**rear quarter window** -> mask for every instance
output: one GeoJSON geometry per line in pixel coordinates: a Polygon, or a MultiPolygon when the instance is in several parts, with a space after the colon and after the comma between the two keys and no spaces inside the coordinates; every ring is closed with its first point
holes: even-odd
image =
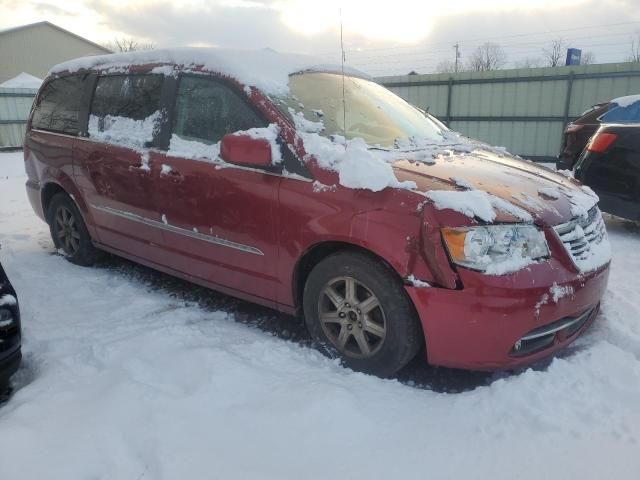
{"type": "Polygon", "coordinates": [[[73,135],[78,135],[80,131],[80,113],[82,106],[85,76],[73,75],[52,80],[46,84],[38,97],[32,120],[32,128],[51,131],[73,135]]]}

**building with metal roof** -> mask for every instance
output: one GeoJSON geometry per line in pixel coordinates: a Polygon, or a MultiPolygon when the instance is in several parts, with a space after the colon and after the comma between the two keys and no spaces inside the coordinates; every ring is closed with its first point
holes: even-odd
{"type": "Polygon", "coordinates": [[[83,56],[111,53],[108,49],[46,21],[0,30],[0,149],[21,147],[28,115],[39,85],[38,80],[43,79],[52,66],[64,61],[83,56]]]}
{"type": "Polygon", "coordinates": [[[111,53],[110,50],[51,23],[47,21],[41,22],[0,30],[0,84],[15,77],[23,72],[43,79],[52,66],[64,61],[83,56],[111,53]]]}

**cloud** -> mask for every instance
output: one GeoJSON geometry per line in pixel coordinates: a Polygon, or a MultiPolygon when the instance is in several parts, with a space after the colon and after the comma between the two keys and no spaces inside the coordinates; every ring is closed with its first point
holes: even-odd
{"type": "Polygon", "coordinates": [[[451,0],[447,1],[375,0],[326,0],[322,2],[303,0],[128,0],[86,0],[65,4],[41,0],[31,3],[14,0],[0,0],[3,12],[9,12],[0,22],[0,28],[46,19],[95,41],[107,42],[116,37],[130,37],[162,47],[193,45],[213,45],[238,48],[264,48],[320,55],[326,61],[340,61],[339,9],[343,6],[344,38],[348,62],[374,75],[407,73],[411,70],[431,73],[440,61],[454,58],[453,43],[459,43],[464,60],[478,44],[490,40],[503,46],[512,66],[518,59],[539,57],[542,47],[555,38],[562,37],[574,47],[594,51],[599,61],[621,61],[628,53],[632,33],[640,28],[640,11],[635,6],[638,0],[530,0],[523,2],[508,0],[451,0]]]}
{"type": "Polygon", "coordinates": [[[75,12],[71,12],[67,10],[56,5],[41,2],[37,2],[32,4],[35,11],[44,15],[63,16],[75,16],[76,14],[75,12]]]}
{"type": "MultiPolygon", "coordinates": [[[[159,47],[208,44],[239,48],[260,48],[269,47],[283,51],[293,51],[305,53],[320,53],[333,50],[339,54],[339,34],[337,28],[310,36],[291,30],[283,21],[281,13],[275,1],[251,2],[232,0],[215,4],[209,3],[202,5],[177,5],[173,2],[164,1],[147,4],[130,4],[126,6],[119,6],[96,0],[90,0],[86,3],[100,16],[101,22],[115,32],[144,39],[153,43],[159,47]]],[[[357,34],[354,38],[368,44],[383,45],[383,41],[370,43],[357,34]]]]}

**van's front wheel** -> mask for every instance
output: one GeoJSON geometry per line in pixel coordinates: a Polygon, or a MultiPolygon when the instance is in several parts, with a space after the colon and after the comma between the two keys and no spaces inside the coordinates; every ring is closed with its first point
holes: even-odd
{"type": "Polygon", "coordinates": [[[392,375],[402,368],[415,356],[422,342],[422,336],[414,309],[399,280],[382,264],[369,256],[356,252],[346,251],[329,256],[317,265],[309,274],[304,291],[304,309],[306,325],[311,334],[331,356],[340,357],[346,365],[354,369],[384,377],[392,375]]]}
{"type": "Polygon", "coordinates": [[[90,236],[80,213],[72,199],[67,194],[59,193],[51,199],[47,214],[47,218],[53,242],[57,250],[63,252],[65,257],[72,263],[83,266],[91,266],[100,259],[101,252],[94,247],[90,236]]]}

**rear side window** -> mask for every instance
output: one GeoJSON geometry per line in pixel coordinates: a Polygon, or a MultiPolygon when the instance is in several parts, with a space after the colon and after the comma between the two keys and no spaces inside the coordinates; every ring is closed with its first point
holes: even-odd
{"type": "Polygon", "coordinates": [[[89,121],[89,136],[99,141],[122,144],[129,146],[142,147],[150,144],[158,128],[161,116],[160,109],[160,102],[163,79],[163,75],[118,75],[99,77],[93,99],[89,121]]]}
{"type": "Polygon", "coordinates": [[[640,100],[627,106],[621,107],[614,103],[611,104],[609,111],[600,117],[600,121],[604,123],[640,123],[640,100]]]}
{"type": "Polygon", "coordinates": [[[197,141],[208,144],[218,143],[225,134],[257,127],[266,127],[267,123],[258,116],[256,112],[235,92],[228,86],[218,80],[210,78],[184,76],[180,78],[177,98],[173,134],[184,140],[197,141]]]}
{"type": "Polygon", "coordinates": [[[84,85],[83,77],[79,75],[73,75],[52,80],[42,90],[38,98],[38,102],[34,110],[32,121],[33,128],[63,133],[71,135],[78,135],[80,131],[80,113],[82,104],[84,85]]]}

